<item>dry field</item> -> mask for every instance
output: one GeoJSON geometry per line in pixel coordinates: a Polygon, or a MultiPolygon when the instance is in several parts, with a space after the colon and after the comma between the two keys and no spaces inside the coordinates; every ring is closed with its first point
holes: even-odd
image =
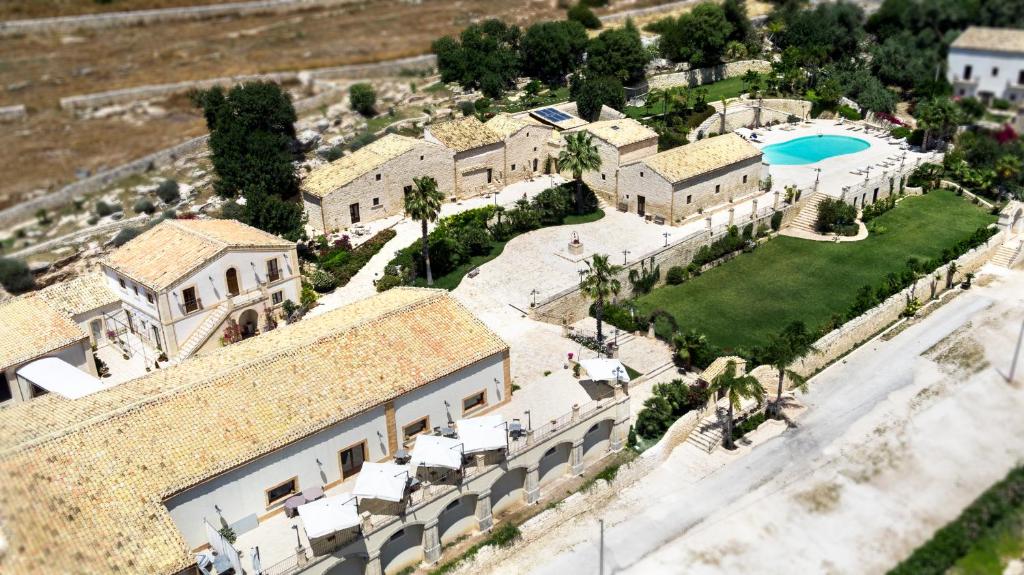
{"type": "Polygon", "coordinates": [[[103,3],[92,0],[10,0],[0,4],[0,20],[6,20],[36,18],[42,18],[145,9],[156,9],[214,4],[222,3],[226,0],[113,0],[103,3]]]}

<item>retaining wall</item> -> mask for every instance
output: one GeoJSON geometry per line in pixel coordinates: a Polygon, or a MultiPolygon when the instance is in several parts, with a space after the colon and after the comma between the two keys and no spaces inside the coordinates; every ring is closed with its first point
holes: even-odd
{"type": "Polygon", "coordinates": [[[771,70],[770,62],[762,60],[743,60],[718,65],[713,67],[696,69],[673,73],[652,76],[647,79],[648,89],[662,89],[679,86],[687,86],[692,87],[742,75],[751,70],[761,73],[765,73],[771,70]]]}

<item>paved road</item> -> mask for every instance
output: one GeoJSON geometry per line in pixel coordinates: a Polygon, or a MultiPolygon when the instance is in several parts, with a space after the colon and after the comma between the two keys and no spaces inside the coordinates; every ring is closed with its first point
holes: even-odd
{"type": "MultiPolygon", "coordinates": [[[[893,394],[923,385],[923,359],[918,356],[970,321],[1001,323],[998,340],[1014,339],[1020,322],[1024,275],[1019,272],[996,292],[982,288],[965,293],[888,342],[875,341],[813,379],[810,392],[799,398],[809,409],[798,421],[799,426],[765,442],[744,456],[701,478],[688,473],[686,459],[694,459],[685,449],[677,449],[670,460],[623,494],[601,514],[606,522],[606,573],[682,572],[690,569],[677,561],[684,536],[713,527],[708,520],[722,521],[722,511],[771,481],[771,493],[810,475],[819,467],[841,457],[832,444],[893,394]]],[[[521,551],[514,561],[523,572],[557,575],[596,571],[598,552],[592,527],[577,527],[571,532],[551,535],[550,540],[521,551]]],[[[996,368],[991,368],[981,375],[993,376],[996,368]]],[[[772,541],[758,540],[756,544],[773,545],[772,541]]]]}

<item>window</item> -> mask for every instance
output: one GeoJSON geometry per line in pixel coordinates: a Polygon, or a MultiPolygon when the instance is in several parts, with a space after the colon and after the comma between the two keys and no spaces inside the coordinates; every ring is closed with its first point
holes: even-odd
{"type": "Polygon", "coordinates": [[[644,173],[642,170],[640,173],[640,177],[642,178],[644,177],[644,173]]]}
{"type": "Polygon", "coordinates": [[[372,199],[372,205],[374,206],[378,206],[380,205],[380,201],[379,197],[376,197],[372,199]]]}
{"type": "Polygon", "coordinates": [[[266,503],[268,507],[272,506],[281,501],[298,492],[298,480],[296,476],[273,487],[265,491],[266,497],[266,503]]]}
{"type": "Polygon", "coordinates": [[[268,281],[273,282],[279,280],[281,276],[280,271],[278,264],[277,258],[266,261],[268,281]]]}
{"type": "Polygon", "coordinates": [[[154,295],[152,292],[146,291],[146,297],[147,301],[151,304],[154,303],[154,295]]]}
{"type": "Polygon", "coordinates": [[[407,185],[403,187],[403,192],[405,196],[407,196],[411,193],[412,193],[413,186],[411,185],[407,185]]]}
{"type": "Polygon", "coordinates": [[[272,294],[271,298],[273,305],[280,305],[283,301],[283,291],[277,291],[272,294]]]}
{"type": "Polygon", "coordinates": [[[748,180],[748,176],[743,174],[742,183],[746,184],[748,180]]]}
{"type": "Polygon", "coordinates": [[[692,202],[692,195],[687,195],[686,202],[687,204],[691,204],[692,202]]]}
{"type": "Polygon", "coordinates": [[[200,309],[200,302],[198,298],[194,287],[184,288],[182,292],[183,304],[185,309],[185,313],[190,313],[200,309]]]}
{"type": "Polygon", "coordinates": [[[972,71],[972,66],[968,65],[966,65],[964,69],[963,78],[965,80],[969,80],[971,79],[972,71]]]}
{"type": "Polygon", "coordinates": [[[512,172],[516,170],[516,164],[512,163],[510,167],[512,172]]]}
{"type": "Polygon", "coordinates": [[[375,175],[375,179],[376,181],[380,181],[381,179],[381,174],[379,173],[375,175]]]}
{"type": "Polygon", "coordinates": [[[463,412],[464,415],[472,411],[486,406],[486,391],[481,391],[477,393],[465,398],[462,400],[463,412]]]}
{"type": "Polygon", "coordinates": [[[133,290],[134,294],[138,297],[139,296],[139,292],[138,287],[136,284],[133,284],[133,290]]]}
{"type": "Polygon", "coordinates": [[[717,184],[715,186],[715,192],[716,194],[720,192],[720,186],[721,185],[717,184]]]}
{"type": "Polygon", "coordinates": [[[429,417],[425,417],[407,425],[403,429],[403,433],[405,440],[408,440],[415,436],[426,432],[429,428],[429,417]]]}
{"type": "Polygon", "coordinates": [[[424,155],[420,155],[420,159],[422,162],[425,158],[425,156],[424,155]]]}
{"type": "Polygon", "coordinates": [[[492,183],[493,177],[493,170],[489,168],[488,168],[486,172],[486,181],[488,184],[492,183]]]}
{"type": "Polygon", "coordinates": [[[1019,84],[1024,85],[1024,69],[1019,72],[1017,84],[1019,84]]]}
{"type": "Polygon", "coordinates": [[[601,175],[602,182],[606,180],[606,176],[603,172],[601,175]]]}
{"type": "Polygon", "coordinates": [[[30,389],[31,397],[34,398],[40,397],[49,393],[48,390],[31,383],[30,389]]]}
{"type": "Polygon", "coordinates": [[[12,391],[10,385],[8,381],[5,373],[0,372],[0,402],[4,402],[12,399],[13,397],[12,391]]]}
{"type": "Polygon", "coordinates": [[[126,284],[124,279],[122,278],[118,278],[119,286],[120,284],[121,289],[126,289],[126,284]]]}
{"type": "Polygon", "coordinates": [[[533,149],[534,152],[537,152],[537,149],[539,148],[535,147],[533,149]]]}
{"type": "Polygon", "coordinates": [[[366,444],[363,442],[338,452],[342,477],[346,478],[359,473],[366,458],[366,444]]]}
{"type": "Polygon", "coordinates": [[[998,77],[999,73],[999,68],[997,67],[993,67],[992,70],[992,76],[994,77],[998,77]]]}

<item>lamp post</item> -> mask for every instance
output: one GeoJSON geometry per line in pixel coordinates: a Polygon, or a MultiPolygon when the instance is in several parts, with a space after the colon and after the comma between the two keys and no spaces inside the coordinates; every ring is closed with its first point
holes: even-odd
{"type": "Polygon", "coordinates": [[[527,431],[532,430],[532,426],[531,411],[529,410],[525,410],[524,413],[527,417],[527,431]]]}
{"type": "Polygon", "coordinates": [[[668,232],[663,232],[663,234],[662,234],[665,240],[664,245],[666,248],[668,245],[668,238],[669,238],[671,234],[668,232]]]}
{"type": "Polygon", "coordinates": [[[818,190],[820,178],[821,168],[819,167],[820,168],[815,168],[816,173],[816,177],[814,187],[815,191],[817,191],[818,190]]]}
{"type": "Polygon", "coordinates": [[[629,253],[632,253],[629,250],[625,249],[622,251],[624,258],[624,266],[627,262],[627,257],[629,253]]]}
{"type": "Polygon", "coordinates": [[[540,292],[535,288],[531,290],[530,295],[532,296],[532,300],[531,307],[535,307],[536,305],[536,295],[540,292]]]}

